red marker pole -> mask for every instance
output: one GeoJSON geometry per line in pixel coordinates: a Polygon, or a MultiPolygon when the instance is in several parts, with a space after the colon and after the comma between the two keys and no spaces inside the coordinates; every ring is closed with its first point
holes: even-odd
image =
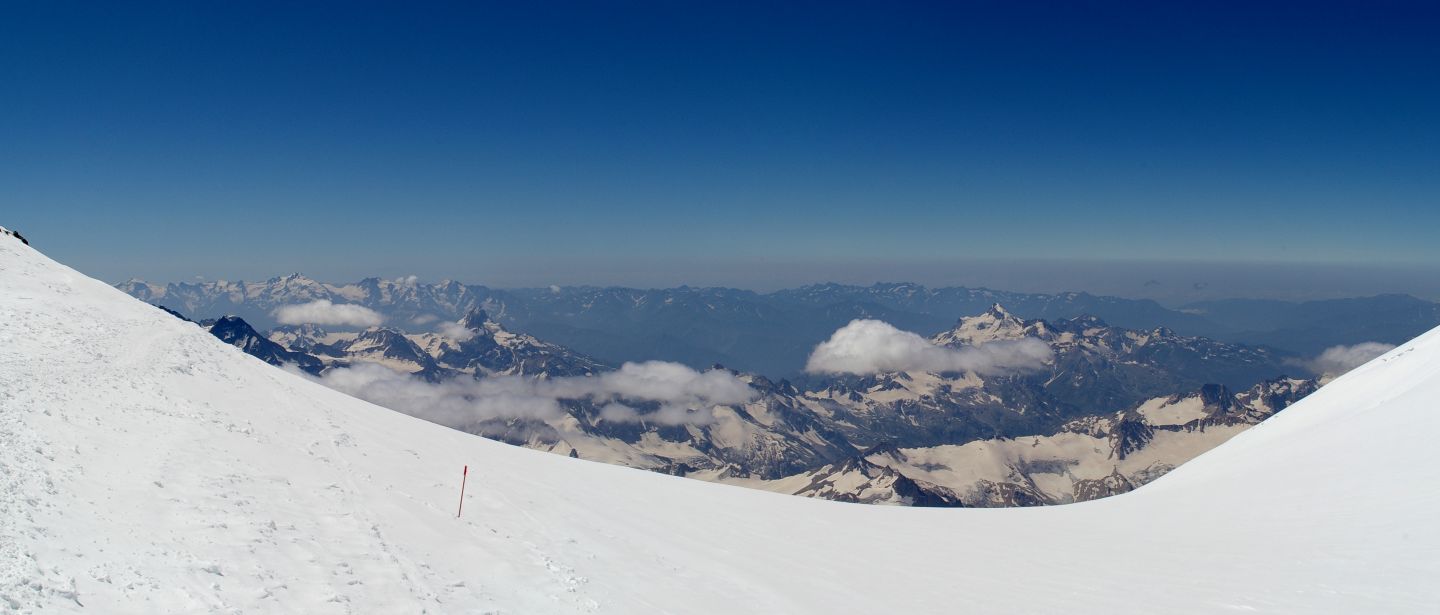
{"type": "Polygon", "coordinates": [[[463,500],[465,487],[468,476],[468,465],[465,465],[462,471],[462,487],[460,493],[460,499],[459,506],[457,509],[457,518],[459,518],[463,509],[463,500]]]}

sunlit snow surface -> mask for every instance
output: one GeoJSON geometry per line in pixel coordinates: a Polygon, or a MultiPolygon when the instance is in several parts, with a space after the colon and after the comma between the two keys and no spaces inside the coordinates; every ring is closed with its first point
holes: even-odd
{"type": "Polygon", "coordinates": [[[511,447],[424,422],[356,400],[265,365],[201,330],[52,261],[9,237],[0,237],[0,612],[562,613],[1225,612],[1436,612],[1440,600],[1440,406],[1440,333],[1432,332],[1339,379],[1276,417],[1134,493],[1089,503],[1048,508],[972,510],[871,507],[799,498],[670,477],[511,447]],[[463,519],[455,519],[461,465],[472,468],[463,519]]]}

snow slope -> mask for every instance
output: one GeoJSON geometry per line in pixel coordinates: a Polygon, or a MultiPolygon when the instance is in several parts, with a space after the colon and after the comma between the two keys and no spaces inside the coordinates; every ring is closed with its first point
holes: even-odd
{"type": "Polygon", "coordinates": [[[1433,331],[1328,385],[1290,409],[1136,492],[1100,501],[1051,508],[968,510],[878,507],[813,500],[670,477],[507,446],[379,408],[285,373],[220,342],[206,332],[50,260],[9,237],[0,237],[0,610],[20,612],[572,613],[1156,612],[1434,612],[1440,602],[1440,456],[1440,332],[1433,331]],[[464,518],[454,518],[461,464],[472,468],[464,518]]]}

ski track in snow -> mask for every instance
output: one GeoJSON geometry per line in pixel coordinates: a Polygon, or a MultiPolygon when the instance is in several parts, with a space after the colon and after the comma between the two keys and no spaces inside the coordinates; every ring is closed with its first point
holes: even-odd
{"type": "Polygon", "coordinates": [[[1049,509],[935,510],[871,507],[805,499],[658,475],[515,448],[424,422],[344,396],[261,363],[200,330],[0,236],[0,611],[23,613],[578,613],[1121,612],[1431,612],[1440,601],[1439,455],[1427,440],[1440,429],[1440,334],[1433,332],[1338,380],[1285,412],[1130,495],[1049,509]],[[472,469],[463,518],[454,518],[463,464],[472,469]]]}

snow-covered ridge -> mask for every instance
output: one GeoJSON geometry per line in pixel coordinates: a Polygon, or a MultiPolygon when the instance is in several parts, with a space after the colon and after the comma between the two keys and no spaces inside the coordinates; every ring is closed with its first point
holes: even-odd
{"type": "Polygon", "coordinates": [[[1090,503],[1042,509],[952,510],[870,507],[790,497],[680,479],[510,447],[394,413],[276,370],[190,325],[52,261],[17,241],[0,241],[0,608],[17,612],[519,612],[1066,612],[1426,612],[1440,601],[1440,492],[1440,449],[1429,442],[1440,429],[1440,332],[1433,331],[1350,373],[1271,419],[1136,492],[1090,503]],[[463,518],[454,518],[460,465],[472,468],[463,518]]]}
{"type": "Polygon", "coordinates": [[[29,245],[29,241],[19,233],[2,226],[0,226],[0,236],[7,236],[16,238],[25,245],[29,245]]]}

